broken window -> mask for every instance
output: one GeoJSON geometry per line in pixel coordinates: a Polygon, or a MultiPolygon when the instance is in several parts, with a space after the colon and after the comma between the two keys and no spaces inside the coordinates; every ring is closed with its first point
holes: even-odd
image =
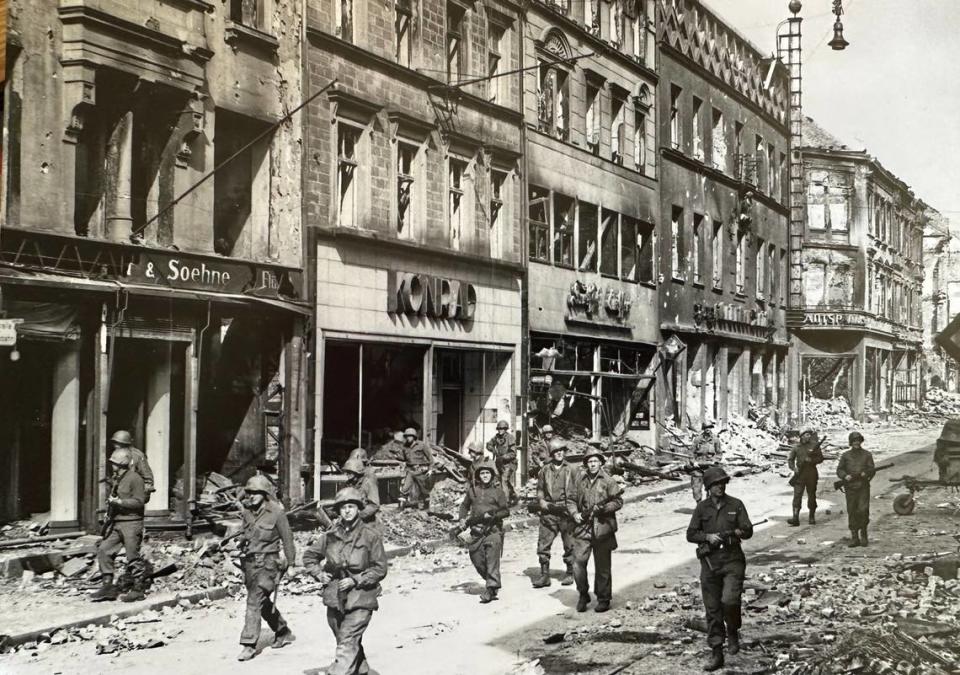
{"type": "Polygon", "coordinates": [[[600,95],[600,88],[594,85],[588,83],[586,94],[585,130],[587,147],[592,154],[599,155],[600,151],[600,109],[599,105],[600,95]]]}
{"type": "Polygon", "coordinates": [[[637,15],[633,18],[631,23],[632,37],[632,54],[635,59],[642,63],[645,58],[645,18],[642,12],[641,3],[637,2],[633,8],[637,15]]]}
{"type": "Polygon", "coordinates": [[[398,64],[405,67],[411,67],[412,63],[411,57],[412,53],[411,27],[412,23],[412,0],[395,0],[395,16],[394,25],[395,47],[395,59],[398,64]]]}
{"type": "Polygon", "coordinates": [[[488,100],[495,103],[502,103],[503,99],[501,92],[505,78],[501,77],[503,70],[502,64],[505,60],[503,56],[504,45],[508,44],[504,39],[506,32],[506,27],[493,21],[488,21],[487,39],[488,43],[487,78],[487,88],[488,100]]]}
{"type": "Polygon", "coordinates": [[[601,233],[600,269],[601,274],[614,277],[618,277],[619,247],[619,213],[604,208],[602,212],[601,233]]]}
{"type": "Polygon", "coordinates": [[[447,224],[451,245],[454,250],[459,250],[462,236],[465,230],[466,223],[465,182],[467,167],[467,162],[462,159],[451,157],[448,160],[448,203],[447,224]]]}
{"type": "Polygon", "coordinates": [[[417,166],[418,146],[398,140],[397,147],[397,229],[399,237],[410,238],[414,237],[413,222],[415,196],[417,166]]]}
{"type": "Polygon", "coordinates": [[[623,165],[623,160],[625,120],[625,99],[626,91],[620,95],[611,95],[611,160],[617,164],[623,165]]]}
{"type": "Polygon", "coordinates": [[[673,206],[671,220],[671,270],[673,279],[684,280],[684,254],[683,209],[677,206],[673,206]]]}
{"type": "Polygon", "coordinates": [[[637,281],[638,242],[637,233],[637,220],[625,216],[621,216],[620,251],[621,278],[626,281],[637,281]]]}
{"type": "Polygon", "coordinates": [[[269,142],[264,140],[245,150],[229,163],[223,163],[261,133],[267,125],[262,122],[217,108],[215,126],[214,163],[223,167],[214,174],[214,250],[221,255],[237,255],[246,257],[255,254],[252,250],[252,228],[264,226],[254,218],[265,203],[269,203],[269,142]]]}
{"type": "Polygon", "coordinates": [[[722,111],[713,108],[712,117],[712,137],[711,160],[712,166],[721,171],[726,171],[728,163],[724,117],[722,111]]]}
{"type": "Polygon", "coordinates": [[[338,158],[337,193],[339,197],[338,208],[338,220],[337,225],[341,227],[357,227],[358,203],[358,194],[359,146],[361,142],[361,129],[341,121],[337,124],[337,154],[338,158]]]}
{"type": "Polygon", "coordinates": [[[609,34],[607,38],[610,43],[619,48],[623,45],[623,16],[620,0],[614,0],[610,4],[608,11],[609,13],[609,34]]]}
{"type": "Polygon", "coordinates": [[[775,149],[773,144],[768,144],[767,149],[767,155],[765,164],[768,184],[768,194],[775,197],[778,193],[778,188],[777,181],[778,175],[776,163],[775,149]]]}
{"type": "Polygon", "coordinates": [[[775,245],[771,244],[768,248],[768,271],[770,291],[769,294],[769,301],[776,302],[779,296],[779,275],[777,267],[777,253],[775,245]]]}
{"type": "Polygon", "coordinates": [[[705,159],[704,141],[703,106],[703,101],[697,97],[694,96],[692,100],[692,139],[693,143],[692,152],[694,159],[703,162],[705,159]]]}
{"type": "Polygon", "coordinates": [[[538,72],[538,129],[561,140],[567,140],[569,135],[569,106],[568,73],[556,67],[541,61],[538,72]]]}
{"type": "Polygon", "coordinates": [[[584,23],[588,31],[596,37],[600,37],[600,4],[601,0],[584,0],[583,4],[584,10],[584,23]]]}
{"type": "Polygon", "coordinates": [[[490,244],[490,257],[498,258],[502,257],[503,239],[505,232],[505,225],[508,220],[509,207],[507,203],[508,179],[508,173],[500,170],[490,169],[490,176],[489,232],[488,237],[490,244]]]}
{"type": "Polygon", "coordinates": [[[789,198],[789,182],[787,162],[785,153],[781,152],[779,159],[779,166],[780,186],[781,184],[779,199],[786,204],[789,198]]]}
{"type": "Polygon", "coordinates": [[[550,197],[548,189],[535,186],[530,186],[529,191],[528,220],[529,230],[530,259],[542,262],[549,262],[549,211],[550,197]]]}
{"type": "Polygon", "coordinates": [[[234,23],[259,30],[264,30],[266,17],[263,5],[264,0],[230,0],[230,20],[234,23]]]}
{"type": "Polygon", "coordinates": [[[764,142],[762,136],[756,135],[755,140],[755,149],[754,158],[756,169],[756,186],[761,191],[766,191],[766,169],[764,161],[764,142]]]}
{"type": "Polygon", "coordinates": [[[746,272],[745,268],[746,258],[746,248],[747,246],[745,234],[742,230],[737,233],[736,254],[736,268],[735,272],[736,294],[745,294],[745,282],[746,272]]]}
{"type": "Polygon", "coordinates": [[[653,223],[639,222],[637,226],[638,254],[638,274],[637,279],[642,282],[649,283],[655,283],[656,259],[656,252],[655,229],[653,223]]]}
{"type": "Polygon", "coordinates": [[[641,173],[645,172],[647,160],[646,133],[646,115],[638,111],[635,115],[634,138],[634,168],[641,173]]]}
{"type": "Polygon", "coordinates": [[[693,249],[693,279],[694,283],[703,284],[703,272],[704,268],[703,253],[704,253],[703,240],[704,234],[703,229],[704,215],[695,213],[693,221],[693,235],[692,239],[693,249]]]}
{"type": "Polygon", "coordinates": [[[597,272],[598,244],[598,206],[585,202],[579,202],[579,211],[577,253],[579,257],[577,269],[583,272],[597,272]]]}
{"type": "Polygon", "coordinates": [[[682,94],[682,89],[675,85],[671,85],[670,112],[670,147],[676,150],[680,150],[682,143],[682,126],[680,111],[680,98],[682,94]]]}
{"type": "Polygon", "coordinates": [[[352,42],[354,37],[353,32],[353,0],[334,0],[336,33],[337,37],[348,42],[352,42]]]}
{"type": "Polygon", "coordinates": [[[554,226],[553,237],[554,241],[553,260],[555,264],[572,268],[574,264],[574,228],[576,208],[576,203],[574,199],[560,194],[554,194],[554,226]]]}
{"type": "Polygon", "coordinates": [[[463,32],[464,26],[465,10],[457,4],[447,2],[446,55],[447,59],[446,68],[447,83],[456,83],[462,79],[464,62],[464,53],[463,46],[464,36],[463,32]]]}
{"type": "Polygon", "coordinates": [[[766,276],[765,253],[764,241],[758,238],[756,241],[755,275],[756,273],[756,297],[763,300],[766,296],[766,276]]]}
{"type": "Polygon", "coordinates": [[[721,221],[713,220],[712,257],[712,287],[715,289],[723,289],[723,268],[724,246],[724,238],[723,225],[721,221]]]}

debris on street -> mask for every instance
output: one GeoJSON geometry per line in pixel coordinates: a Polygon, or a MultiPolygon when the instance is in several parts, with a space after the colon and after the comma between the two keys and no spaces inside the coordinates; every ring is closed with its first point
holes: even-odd
{"type": "Polygon", "coordinates": [[[825,399],[810,397],[805,400],[802,406],[802,417],[805,426],[820,429],[843,429],[848,430],[861,429],[863,425],[852,418],[852,412],[849,403],[845,397],[840,396],[835,398],[825,399]]]}

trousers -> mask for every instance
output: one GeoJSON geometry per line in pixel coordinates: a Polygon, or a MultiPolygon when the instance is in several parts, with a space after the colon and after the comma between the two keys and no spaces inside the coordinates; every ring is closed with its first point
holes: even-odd
{"type": "Polygon", "coordinates": [[[704,486],[703,481],[703,473],[700,471],[695,471],[690,474],[690,483],[692,495],[696,503],[699,503],[703,498],[703,490],[704,486]]]}
{"type": "Polygon", "coordinates": [[[501,588],[501,579],[500,566],[503,544],[503,533],[498,530],[489,533],[470,544],[469,551],[470,559],[479,575],[484,579],[485,585],[488,589],[495,590],[501,588]]]}
{"type": "Polygon", "coordinates": [[[711,570],[706,560],[701,560],[701,588],[707,623],[708,644],[712,647],[722,646],[728,631],[739,631],[741,626],[741,614],[740,610],[746,564],[744,559],[730,558],[726,560],[721,559],[710,561],[714,569],[711,570]]]}
{"type": "Polygon", "coordinates": [[[370,671],[362,644],[363,635],[371,620],[373,610],[365,609],[355,609],[342,612],[336,608],[327,607],[327,618],[328,624],[336,639],[337,643],[334,660],[326,670],[326,675],[362,675],[370,671]]]}
{"type": "Polygon", "coordinates": [[[865,483],[860,486],[854,487],[848,485],[845,489],[846,503],[848,515],[848,525],[850,530],[858,530],[866,528],[869,522],[870,494],[870,488],[869,483],[865,483]]]}
{"type": "Polygon", "coordinates": [[[247,597],[244,627],[240,639],[241,645],[256,646],[261,630],[261,619],[266,621],[271,630],[276,634],[287,631],[287,624],[275,606],[271,596],[275,589],[280,576],[278,554],[264,554],[255,558],[247,558],[243,563],[244,582],[247,590],[247,597]]]}
{"type": "Polygon", "coordinates": [[[592,554],[594,558],[595,574],[594,587],[597,600],[609,602],[612,598],[612,572],[611,561],[612,551],[618,547],[615,535],[598,539],[589,539],[574,537],[572,541],[573,547],[573,574],[577,589],[580,595],[587,595],[589,591],[589,584],[587,572],[587,564],[592,554]]]}
{"type": "Polygon", "coordinates": [[[131,520],[115,522],[106,537],[100,542],[97,552],[97,558],[100,571],[103,575],[114,575],[116,569],[114,559],[121,547],[125,550],[126,560],[128,565],[139,558],[143,535],[143,520],[131,520]]]}
{"type": "Polygon", "coordinates": [[[808,466],[799,470],[797,474],[797,479],[793,487],[794,492],[792,505],[794,510],[800,510],[804,491],[807,495],[807,508],[812,511],[816,510],[817,506],[816,494],[819,476],[816,467],[812,466],[808,466]]]}
{"type": "Polygon", "coordinates": [[[406,471],[400,491],[402,496],[409,502],[413,502],[420,503],[429,501],[432,484],[431,477],[426,467],[408,467],[406,471]]]}
{"type": "Polygon", "coordinates": [[[571,520],[553,515],[540,517],[537,548],[538,559],[541,565],[549,565],[551,557],[551,548],[557,536],[561,537],[563,552],[562,559],[568,568],[573,564],[573,541],[571,520]]]}
{"type": "Polygon", "coordinates": [[[501,482],[508,501],[512,501],[516,499],[515,479],[517,468],[517,464],[513,462],[502,464],[501,471],[501,482]]]}

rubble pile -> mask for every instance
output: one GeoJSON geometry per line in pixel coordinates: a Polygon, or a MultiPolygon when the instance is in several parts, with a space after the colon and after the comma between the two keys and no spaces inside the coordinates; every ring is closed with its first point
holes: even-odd
{"type": "Polygon", "coordinates": [[[923,406],[926,411],[943,417],[947,417],[960,415],[960,393],[950,392],[937,388],[932,388],[926,391],[923,403],[923,406]]]}
{"type": "Polygon", "coordinates": [[[730,417],[727,426],[717,433],[723,453],[722,460],[724,467],[735,475],[745,475],[782,465],[784,455],[781,451],[779,438],[769,431],[759,428],[756,422],[735,415],[730,417]]]}
{"type": "Polygon", "coordinates": [[[862,428],[862,424],[852,418],[852,412],[848,402],[843,396],[829,399],[821,399],[809,396],[802,405],[802,417],[805,425],[819,429],[839,428],[849,430],[862,428]]]}

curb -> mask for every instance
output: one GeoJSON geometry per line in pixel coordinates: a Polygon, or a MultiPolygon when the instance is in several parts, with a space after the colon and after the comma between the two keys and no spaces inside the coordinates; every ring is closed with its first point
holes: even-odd
{"type": "MultiPolygon", "coordinates": [[[[204,590],[184,593],[166,594],[155,599],[117,610],[106,612],[100,615],[78,620],[70,621],[14,635],[0,635],[0,654],[12,647],[35,641],[58,630],[76,628],[92,625],[106,625],[117,619],[127,618],[149,610],[154,610],[175,605],[185,599],[195,603],[205,598],[211,601],[222,599],[230,594],[230,586],[219,586],[204,590]]],[[[681,481],[676,484],[625,496],[624,503],[631,503],[688,489],[690,484],[686,481],[681,481]]],[[[388,559],[398,558],[409,554],[420,547],[436,548],[450,543],[449,538],[439,538],[417,544],[393,548],[385,552],[388,559]]],[[[521,529],[539,523],[539,517],[532,516],[505,524],[505,531],[521,529]]]]}

